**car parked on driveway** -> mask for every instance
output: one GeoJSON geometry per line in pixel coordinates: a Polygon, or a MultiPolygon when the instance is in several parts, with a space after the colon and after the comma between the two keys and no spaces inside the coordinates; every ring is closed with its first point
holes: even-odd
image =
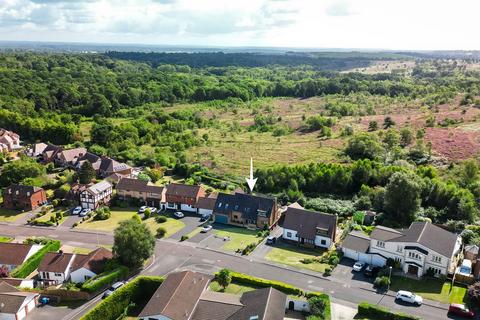
{"type": "Polygon", "coordinates": [[[71,212],[72,215],[79,215],[82,210],[82,207],[80,206],[78,206],[74,208],[71,212]]]}
{"type": "Polygon", "coordinates": [[[373,278],[376,277],[381,268],[376,266],[371,265],[367,265],[367,266],[364,271],[364,275],[367,277],[373,278]]]}
{"type": "Polygon", "coordinates": [[[365,263],[363,262],[357,261],[353,266],[353,271],[358,272],[362,271],[363,267],[364,269],[365,263]]]}
{"type": "Polygon", "coordinates": [[[114,291],[118,289],[124,285],[124,282],[116,282],[103,294],[102,299],[104,299],[112,294],[113,294],[114,291]]]}
{"type": "Polygon", "coordinates": [[[211,230],[212,228],[212,226],[210,225],[205,225],[207,226],[203,226],[201,230],[202,233],[205,233],[211,230]]]}
{"type": "Polygon", "coordinates": [[[88,215],[91,211],[91,209],[86,208],[88,209],[83,209],[79,214],[80,217],[84,217],[88,215]]]}
{"type": "Polygon", "coordinates": [[[153,214],[157,212],[157,208],[155,207],[149,207],[151,215],[152,214],[153,214]]]}
{"type": "Polygon", "coordinates": [[[206,221],[210,219],[211,215],[212,214],[203,214],[200,219],[200,222],[206,221]]]}
{"type": "Polygon", "coordinates": [[[148,207],[146,206],[141,206],[138,211],[138,213],[144,213],[148,207]]]}
{"type": "Polygon", "coordinates": [[[473,318],[475,317],[475,313],[468,308],[463,304],[450,304],[448,312],[449,314],[453,314],[459,316],[469,318],[473,318]]]}
{"type": "Polygon", "coordinates": [[[184,214],[182,212],[178,211],[179,212],[175,212],[174,215],[176,218],[183,218],[184,216],[184,214]]]}
{"type": "Polygon", "coordinates": [[[408,303],[413,304],[418,306],[422,305],[423,301],[423,298],[411,292],[407,291],[399,290],[396,295],[395,300],[399,300],[408,303]]]}
{"type": "Polygon", "coordinates": [[[269,236],[266,241],[267,246],[268,245],[272,245],[276,243],[277,238],[273,236],[269,236]]]}

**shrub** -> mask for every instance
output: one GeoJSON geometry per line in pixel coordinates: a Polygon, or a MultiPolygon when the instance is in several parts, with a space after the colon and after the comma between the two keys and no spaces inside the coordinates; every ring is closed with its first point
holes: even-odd
{"type": "MultiPolygon", "coordinates": [[[[312,299],[316,299],[313,301],[316,306],[320,306],[318,300],[322,300],[323,302],[323,311],[320,316],[320,314],[313,314],[312,313],[313,319],[323,319],[327,320],[331,319],[331,308],[330,299],[329,295],[317,292],[311,292],[306,294],[306,296],[309,302],[309,304],[312,299]]],[[[311,311],[319,311],[318,309],[314,307],[315,308],[311,311]]],[[[307,319],[311,319],[309,316],[307,319]]]]}
{"type": "Polygon", "coordinates": [[[86,281],[82,286],[81,289],[90,293],[96,292],[109,286],[113,283],[120,280],[124,279],[128,276],[129,270],[126,266],[122,266],[116,269],[104,272],[86,281]]]}
{"type": "Polygon", "coordinates": [[[387,287],[390,283],[390,281],[388,277],[386,276],[379,276],[381,277],[377,277],[374,281],[374,287],[377,288],[382,289],[387,287]]]}
{"type": "Polygon", "coordinates": [[[257,244],[255,243],[251,243],[249,244],[242,250],[241,254],[244,255],[248,255],[250,253],[256,248],[257,244]]]}
{"type": "Polygon", "coordinates": [[[302,295],[303,291],[300,289],[288,284],[278,281],[269,280],[258,278],[253,277],[240,273],[235,272],[231,272],[232,281],[237,283],[250,285],[260,287],[272,287],[288,295],[302,295]]]}
{"type": "Polygon", "coordinates": [[[150,277],[142,276],[135,279],[117,290],[110,296],[97,305],[80,319],[83,320],[96,320],[100,319],[105,320],[114,320],[120,317],[126,308],[132,303],[139,305],[149,300],[159,286],[163,282],[163,278],[159,277],[150,277]]]}
{"type": "Polygon", "coordinates": [[[167,230],[165,228],[161,227],[160,226],[157,230],[157,238],[163,238],[167,232],[167,230]]]}
{"type": "Polygon", "coordinates": [[[189,236],[187,235],[182,235],[180,240],[181,242],[185,241],[189,239],[189,236]]]}
{"type": "Polygon", "coordinates": [[[147,208],[144,213],[144,218],[145,220],[151,217],[151,210],[148,208],[147,208]]]}
{"type": "Polygon", "coordinates": [[[328,267],[327,267],[324,272],[324,276],[330,276],[332,271],[332,269],[328,267]]]}
{"type": "Polygon", "coordinates": [[[42,248],[30,257],[21,265],[15,268],[11,273],[11,277],[20,278],[25,278],[37,269],[42,260],[44,256],[47,252],[55,252],[59,250],[61,245],[60,241],[56,240],[51,240],[45,244],[42,248]]]}
{"type": "Polygon", "coordinates": [[[102,207],[96,211],[96,215],[94,216],[94,220],[108,220],[111,216],[110,208],[108,207],[102,207]]]}
{"type": "Polygon", "coordinates": [[[414,316],[408,315],[401,313],[394,313],[385,308],[375,305],[370,304],[365,302],[363,302],[358,305],[358,313],[357,315],[361,318],[375,319],[382,320],[416,320],[420,318],[414,316]]]}
{"type": "Polygon", "coordinates": [[[155,221],[158,223],[164,223],[168,220],[167,219],[165,216],[159,215],[155,217],[155,221]]]}

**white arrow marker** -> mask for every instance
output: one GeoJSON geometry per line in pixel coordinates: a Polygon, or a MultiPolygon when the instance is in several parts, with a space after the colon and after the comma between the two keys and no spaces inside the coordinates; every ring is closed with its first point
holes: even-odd
{"type": "Polygon", "coordinates": [[[257,180],[258,179],[253,177],[253,158],[251,158],[250,165],[250,177],[248,178],[246,178],[246,180],[251,192],[253,192],[254,187],[256,183],[257,180]]]}

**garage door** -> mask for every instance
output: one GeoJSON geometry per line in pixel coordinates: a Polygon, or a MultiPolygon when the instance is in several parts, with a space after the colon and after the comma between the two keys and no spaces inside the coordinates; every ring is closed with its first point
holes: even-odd
{"type": "Polygon", "coordinates": [[[221,215],[215,214],[215,222],[218,223],[224,224],[228,224],[228,217],[224,215],[221,215]]]}
{"type": "Polygon", "coordinates": [[[372,255],[372,259],[371,264],[372,264],[376,266],[385,266],[386,262],[386,259],[378,255],[372,255]]]}

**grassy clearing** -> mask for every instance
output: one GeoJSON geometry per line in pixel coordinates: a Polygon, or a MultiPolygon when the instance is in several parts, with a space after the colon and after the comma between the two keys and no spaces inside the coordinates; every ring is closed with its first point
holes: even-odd
{"type": "Polygon", "coordinates": [[[160,227],[166,228],[167,232],[164,238],[167,238],[179,231],[183,229],[186,225],[180,220],[168,217],[167,216],[167,221],[163,223],[160,223],[156,222],[154,217],[153,217],[143,221],[147,224],[147,225],[154,235],[157,233],[157,229],[160,227]]]}
{"type": "Polygon", "coordinates": [[[252,243],[256,243],[260,240],[257,236],[257,231],[251,230],[244,228],[221,225],[215,224],[214,229],[215,235],[219,237],[228,237],[231,239],[225,243],[222,247],[222,249],[235,252],[239,249],[243,249],[248,245],[252,243]]]}
{"type": "Polygon", "coordinates": [[[28,212],[23,212],[23,213],[19,211],[0,208],[0,222],[14,222],[24,216],[27,215],[28,212]]]}
{"type": "Polygon", "coordinates": [[[127,220],[131,218],[135,215],[137,215],[137,212],[130,209],[116,208],[112,208],[111,213],[111,217],[106,220],[101,220],[95,221],[91,219],[78,225],[77,228],[79,229],[83,229],[99,231],[112,232],[116,229],[121,221],[127,220]]]}
{"type": "Polygon", "coordinates": [[[14,239],[10,237],[0,236],[0,243],[7,243],[12,241],[14,239]]]}
{"type": "Polygon", "coordinates": [[[452,286],[450,281],[445,282],[435,279],[416,280],[408,278],[396,276],[392,276],[392,282],[390,289],[394,291],[403,290],[414,292],[426,299],[438,301],[444,303],[465,303],[467,297],[466,293],[468,288],[457,285],[452,286]]]}
{"type": "Polygon", "coordinates": [[[326,251],[322,250],[310,249],[288,244],[280,243],[274,247],[265,257],[267,260],[278,263],[283,264],[297,268],[305,269],[317,272],[323,273],[328,266],[330,265],[316,262],[307,264],[300,262],[304,259],[310,259],[318,257],[322,255],[326,251]]]}
{"type": "Polygon", "coordinates": [[[215,292],[220,292],[234,294],[241,295],[242,293],[252,291],[258,289],[259,287],[252,286],[248,286],[243,284],[230,283],[225,290],[215,281],[210,282],[210,290],[214,291],[215,292]]]}

